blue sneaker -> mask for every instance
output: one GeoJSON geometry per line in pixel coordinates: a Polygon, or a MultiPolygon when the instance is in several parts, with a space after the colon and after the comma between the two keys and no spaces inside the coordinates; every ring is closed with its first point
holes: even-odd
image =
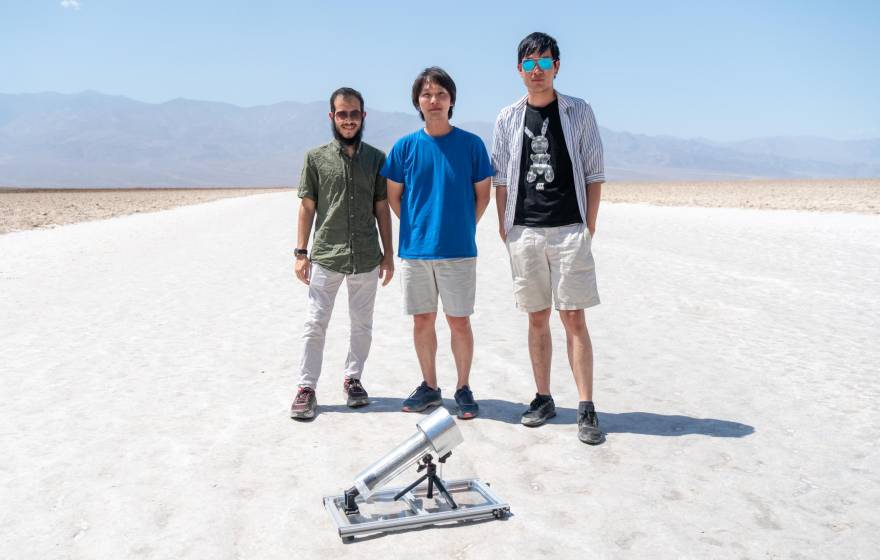
{"type": "Polygon", "coordinates": [[[457,416],[461,419],[468,419],[476,417],[479,412],[479,406],[474,399],[473,394],[468,385],[464,385],[455,392],[454,398],[458,406],[457,416]]]}
{"type": "Polygon", "coordinates": [[[423,381],[410,395],[403,403],[402,411],[407,412],[421,412],[432,406],[438,406],[442,404],[441,390],[439,388],[435,389],[431,388],[423,381]]]}

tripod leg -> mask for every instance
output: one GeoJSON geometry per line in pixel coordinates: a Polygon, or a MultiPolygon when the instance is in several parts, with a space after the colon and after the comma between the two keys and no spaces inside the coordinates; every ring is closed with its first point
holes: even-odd
{"type": "Polygon", "coordinates": [[[437,486],[439,491],[444,497],[450,505],[452,509],[458,509],[458,506],[445,487],[442,482],[439,478],[435,477],[434,483],[435,482],[437,486]]]}
{"type": "Polygon", "coordinates": [[[428,484],[426,497],[429,499],[433,498],[433,488],[435,477],[432,473],[431,475],[426,475],[428,480],[428,484]]]}
{"type": "Polygon", "coordinates": [[[394,496],[395,501],[400,499],[401,497],[415,488],[425,480],[428,476],[427,474],[421,476],[421,477],[394,496]]]}

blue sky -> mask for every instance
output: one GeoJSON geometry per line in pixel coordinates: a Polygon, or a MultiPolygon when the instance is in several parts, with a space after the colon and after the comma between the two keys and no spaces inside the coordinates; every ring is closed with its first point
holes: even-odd
{"type": "Polygon", "coordinates": [[[515,70],[517,42],[532,30],[547,31],[560,42],[562,65],[556,88],[591,101],[601,126],[632,132],[728,140],[780,135],[816,135],[842,139],[880,137],[880,1],[760,1],[504,2],[369,2],[255,1],[0,0],[0,93],[51,91],[69,93],[90,89],[156,103],[179,97],[221,101],[247,106],[278,102],[323,100],[336,86],[350,85],[363,91],[369,107],[410,112],[409,89],[414,75],[426,65],[441,65],[455,78],[459,91],[455,122],[493,121],[498,110],[525,92],[515,70]]]}

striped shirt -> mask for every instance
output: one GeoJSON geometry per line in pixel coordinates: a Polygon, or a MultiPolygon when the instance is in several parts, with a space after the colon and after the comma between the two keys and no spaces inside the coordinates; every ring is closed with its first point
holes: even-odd
{"type": "MultiPolygon", "coordinates": [[[[581,99],[557,93],[563,133],[571,159],[579,211],[584,224],[587,224],[587,184],[605,182],[602,142],[593,112],[589,104],[581,99]]],[[[495,172],[491,184],[496,187],[506,187],[508,192],[504,228],[508,233],[514,222],[519,181],[521,154],[523,145],[525,114],[527,102],[527,95],[517,102],[503,109],[498,116],[494,128],[492,155],[492,162],[495,172]]]]}

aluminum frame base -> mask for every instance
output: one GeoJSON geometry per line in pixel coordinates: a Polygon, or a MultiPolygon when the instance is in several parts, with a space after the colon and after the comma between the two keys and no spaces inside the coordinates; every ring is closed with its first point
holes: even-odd
{"type": "Polygon", "coordinates": [[[443,482],[450,494],[473,492],[477,494],[484,500],[480,503],[474,504],[463,503],[457,499],[459,507],[453,510],[435,488],[436,511],[428,511],[423,504],[427,499],[427,485],[423,484],[403,496],[400,501],[395,502],[392,498],[403,488],[387,489],[376,492],[366,501],[360,496],[355,500],[361,512],[349,515],[344,513],[345,500],[343,495],[323,497],[324,505],[336,524],[339,536],[344,540],[351,540],[356,536],[369,534],[404,530],[436,524],[491,519],[505,519],[510,513],[510,505],[497,497],[490,489],[488,484],[476,479],[459,479],[443,482]],[[392,513],[368,513],[369,505],[378,503],[391,504],[396,503],[400,505],[399,511],[392,513]]]}

